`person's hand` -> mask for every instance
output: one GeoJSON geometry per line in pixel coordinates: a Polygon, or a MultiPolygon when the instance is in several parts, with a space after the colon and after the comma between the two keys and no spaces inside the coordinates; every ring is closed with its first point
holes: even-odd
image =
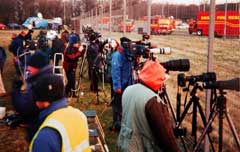
{"type": "Polygon", "coordinates": [[[78,48],[79,48],[80,44],[79,43],[75,43],[74,45],[73,43],[73,47],[78,48]]]}
{"type": "Polygon", "coordinates": [[[115,90],[115,93],[120,94],[122,93],[122,90],[119,88],[115,90]]]}
{"type": "Polygon", "coordinates": [[[84,48],[82,45],[81,45],[78,50],[79,52],[83,52],[84,48]]]}
{"type": "Polygon", "coordinates": [[[22,92],[26,91],[27,85],[26,81],[23,81],[23,83],[20,89],[22,92]]]}

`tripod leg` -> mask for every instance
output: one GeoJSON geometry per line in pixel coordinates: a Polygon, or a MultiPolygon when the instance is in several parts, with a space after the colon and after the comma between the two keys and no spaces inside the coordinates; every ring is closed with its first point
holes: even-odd
{"type": "Polygon", "coordinates": [[[192,135],[194,138],[194,147],[196,145],[197,139],[197,101],[193,102],[193,107],[192,122],[192,135]]]}
{"type": "Polygon", "coordinates": [[[173,109],[173,107],[171,103],[165,88],[164,89],[164,98],[166,99],[171,111],[173,118],[175,122],[176,124],[177,122],[175,115],[176,117],[176,115],[173,109]]]}
{"type": "Polygon", "coordinates": [[[223,134],[223,115],[222,111],[219,111],[219,116],[218,114],[219,120],[219,126],[218,130],[219,138],[218,143],[219,141],[218,146],[218,151],[221,152],[222,152],[222,148],[223,134]]]}
{"type": "Polygon", "coordinates": [[[193,99],[191,99],[186,106],[186,107],[183,112],[180,118],[180,120],[181,121],[177,122],[177,126],[175,127],[179,127],[181,124],[189,109],[193,101],[191,100],[193,99]]]}
{"type": "MultiPolygon", "coordinates": [[[[166,91],[166,88],[164,88],[164,97],[166,101],[167,99],[167,102],[170,108],[173,118],[176,124],[177,122],[177,120],[175,116],[176,116],[174,111],[173,108],[172,104],[171,104],[170,100],[166,91]]],[[[180,139],[183,146],[185,152],[187,152],[187,148],[184,140],[182,136],[181,135],[180,139]]]]}
{"type": "Polygon", "coordinates": [[[225,113],[224,113],[226,117],[231,130],[233,135],[239,151],[240,152],[240,141],[236,130],[232,120],[230,116],[227,112],[226,110],[225,113]]]}
{"type": "MultiPolygon", "coordinates": [[[[198,101],[197,105],[198,103],[198,107],[200,115],[204,125],[205,128],[207,124],[206,118],[202,109],[202,107],[198,101]]],[[[211,145],[213,151],[216,151],[214,149],[213,142],[209,134],[209,132],[207,132],[208,138],[211,145]]]]}
{"type": "Polygon", "coordinates": [[[217,111],[215,111],[212,116],[209,120],[203,132],[199,138],[199,139],[195,147],[194,148],[193,152],[197,152],[199,148],[202,141],[207,133],[209,129],[217,114],[217,111]]]}

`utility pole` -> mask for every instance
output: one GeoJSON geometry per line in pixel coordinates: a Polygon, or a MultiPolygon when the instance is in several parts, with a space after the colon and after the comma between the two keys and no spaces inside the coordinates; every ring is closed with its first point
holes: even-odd
{"type": "Polygon", "coordinates": [[[224,41],[226,39],[226,35],[227,27],[226,28],[227,20],[227,16],[228,4],[227,0],[226,0],[225,5],[225,11],[224,24],[224,41]]]}
{"type": "Polygon", "coordinates": [[[147,28],[147,32],[150,36],[151,32],[151,26],[150,28],[151,22],[151,6],[152,0],[148,0],[148,10],[147,8],[148,13],[147,11],[148,17],[148,21],[147,25],[148,23],[147,28]]]}
{"type": "Polygon", "coordinates": [[[162,17],[164,17],[164,3],[162,3],[162,17]]]}
{"type": "Polygon", "coordinates": [[[101,3],[100,7],[101,5],[100,9],[101,7],[100,11],[101,9],[101,23],[100,21],[101,25],[101,34],[103,31],[103,6],[104,8],[103,3],[101,3]]]}
{"type": "Polygon", "coordinates": [[[111,27],[112,23],[112,0],[110,0],[109,5],[109,30],[110,34],[112,30],[112,25],[111,27]]]}
{"type": "Polygon", "coordinates": [[[66,5],[65,7],[66,3],[65,5],[65,0],[63,0],[64,10],[64,16],[63,23],[66,24],[66,5]]]}
{"type": "Polygon", "coordinates": [[[178,11],[178,5],[176,3],[176,14],[175,18],[177,19],[178,15],[177,17],[178,11]]]}
{"type": "Polygon", "coordinates": [[[123,0],[123,34],[125,37],[126,31],[126,0],[123,0]]]}
{"type": "Polygon", "coordinates": [[[203,7],[203,11],[206,11],[206,5],[208,1],[209,0],[203,0],[203,4],[204,2],[203,7]]]}
{"type": "MultiPolygon", "coordinates": [[[[210,18],[209,23],[209,28],[208,45],[208,59],[207,72],[212,72],[213,70],[213,52],[214,46],[213,48],[214,42],[214,34],[215,16],[215,0],[210,0],[210,10],[209,14],[210,18]]],[[[208,119],[210,114],[210,110],[211,100],[210,102],[211,96],[211,90],[208,89],[206,92],[206,108],[205,110],[206,114],[206,118],[208,119]]],[[[209,152],[209,147],[210,143],[209,142],[208,136],[205,136],[205,139],[204,152],[209,152]]]]}

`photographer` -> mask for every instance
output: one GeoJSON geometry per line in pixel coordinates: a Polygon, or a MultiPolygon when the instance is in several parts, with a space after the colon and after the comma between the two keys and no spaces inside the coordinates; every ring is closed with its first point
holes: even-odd
{"type": "Polygon", "coordinates": [[[98,37],[96,33],[92,33],[90,36],[90,45],[88,46],[87,53],[88,69],[88,73],[90,81],[91,81],[90,86],[90,90],[94,92],[97,92],[98,88],[98,84],[97,71],[93,68],[96,68],[93,66],[99,66],[94,64],[96,64],[95,61],[97,57],[98,56],[100,51],[100,47],[98,43],[97,44],[97,39],[98,37]]]}
{"type": "Polygon", "coordinates": [[[32,54],[27,62],[28,66],[27,69],[28,73],[28,77],[27,80],[22,80],[15,81],[14,87],[12,92],[11,95],[12,99],[12,103],[19,116],[23,119],[23,123],[27,125],[28,125],[28,130],[30,140],[31,139],[36,130],[37,126],[37,124],[35,124],[35,120],[38,115],[39,111],[35,104],[33,100],[31,87],[32,85],[38,78],[47,73],[52,73],[52,66],[49,65],[49,61],[47,56],[42,52],[40,51],[36,51],[33,55],[32,54]]]}
{"type": "Polygon", "coordinates": [[[120,129],[120,125],[122,114],[122,105],[121,103],[122,93],[126,87],[133,84],[132,73],[133,61],[128,58],[129,52],[130,54],[130,49],[129,49],[127,44],[131,42],[131,40],[125,37],[123,37],[119,40],[121,41],[121,46],[117,48],[117,52],[116,50],[112,55],[112,63],[111,61],[112,69],[112,80],[113,84],[114,96],[112,103],[113,117],[113,125],[110,129],[114,131],[114,130],[119,131],[120,129]]]}
{"type": "Polygon", "coordinates": [[[26,34],[24,31],[20,31],[22,32],[17,36],[13,38],[12,39],[11,44],[9,46],[9,50],[14,56],[13,60],[16,71],[19,76],[21,75],[21,71],[23,68],[25,62],[24,61],[24,57],[20,57],[19,59],[19,55],[23,54],[24,52],[24,38],[26,34]]]}
{"type": "Polygon", "coordinates": [[[148,46],[149,49],[156,48],[157,48],[157,46],[151,43],[150,40],[150,35],[149,35],[146,33],[145,32],[142,36],[142,40],[136,42],[136,44],[147,46],[148,46]]]}
{"type": "MultiPolygon", "coordinates": [[[[69,42],[67,47],[64,51],[64,58],[63,67],[66,73],[67,79],[68,81],[66,87],[66,94],[67,96],[71,96],[71,91],[74,90],[75,90],[75,76],[78,60],[82,53],[81,51],[83,50],[82,46],[80,46],[78,39],[78,37],[74,35],[73,35],[69,37],[69,42]]],[[[74,97],[77,95],[73,94],[74,97]]]]}
{"type": "Polygon", "coordinates": [[[122,99],[122,103],[123,113],[122,117],[121,130],[118,139],[118,144],[123,151],[146,152],[157,152],[161,151],[168,152],[176,152],[180,151],[176,142],[174,135],[171,121],[167,106],[158,95],[158,91],[160,90],[163,85],[165,79],[165,69],[158,63],[154,61],[148,60],[145,64],[139,74],[139,83],[135,84],[131,86],[127,87],[123,94],[122,99]]]}

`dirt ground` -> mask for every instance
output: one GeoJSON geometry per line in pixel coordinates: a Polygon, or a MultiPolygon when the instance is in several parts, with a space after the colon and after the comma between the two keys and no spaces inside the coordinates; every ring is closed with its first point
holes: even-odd
{"type": "MultiPolygon", "coordinates": [[[[170,47],[173,52],[169,55],[158,55],[158,60],[162,62],[174,59],[183,58],[189,58],[191,66],[190,71],[185,73],[187,75],[199,75],[207,71],[207,58],[208,50],[207,52],[208,41],[207,37],[187,36],[173,34],[171,35],[152,36],[152,43],[156,44],[160,47],[170,47]]],[[[227,80],[240,76],[240,39],[230,39],[224,40],[217,37],[214,42],[214,52],[213,69],[217,76],[217,80],[227,80]]],[[[116,151],[116,145],[117,135],[108,131],[108,128],[111,123],[111,108],[106,106],[102,101],[99,105],[96,105],[94,99],[94,94],[89,93],[88,82],[84,82],[83,86],[84,92],[84,96],[80,97],[79,102],[74,99],[69,99],[70,104],[83,110],[88,109],[96,109],[99,116],[106,135],[107,141],[110,151],[116,151]]],[[[15,128],[11,128],[3,124],[0,124],[0,152],[24,152],[28,151],[28,143],[26,140],[26,135],[25,128],[19,127],[15,128]]],[[[12,56],[7,49],[11,39],[10,38],[12,33],[15,33],[19,31],[0,31],[0,46],[3,46],[6,50],[8,58],[4,68],[3,77],[4,82],[7,92],[11,93],[11,87],[15,74],[12,62],[12,56]]],[[[239,113],[240,103],[240,93],[235,91],[230,91],[226,90],[227,94],[227,107],[237,131],[238,137],[240,137],[240,117],[239,113]]],[[[170,71],[170,78],[166,81],[167,89],[172,104],[175,108],[176,103],[177,81],[177,74],[180,72],[174,72],[170,71]]],[[[225,120],[224,121],[224,151],[237,151],[237,148],[230,130],[225,120]]],[[[8,111],[13,110],[11,103],[11,99],[9,96],[4,98],[0,97],[0,106],[6,106],[8,111]]],[[[104,36],[118,39],[123,35],[118,33],[103,33],[104,36]]],[[[215,146],[217,146],[217,123],[216,118],[212,134],[214,136],[215,146]]],[[[134,40],[139,40],[142,36],[135,34],[127,34],[126,36],[134,40]]],[[[204,92],[199,91],[198,93],[200,97],[202,106],[205,106],[205,101],[204,92]]],[[[191,120],[189,115],[184,124],[190,132],[191,128],[190,123],[191,120]]],[[[109,100],[109,85],[107,87],[107,100],[109,100]]],[[[199,122],[200,129],[202,124],[199,122]]]]}

